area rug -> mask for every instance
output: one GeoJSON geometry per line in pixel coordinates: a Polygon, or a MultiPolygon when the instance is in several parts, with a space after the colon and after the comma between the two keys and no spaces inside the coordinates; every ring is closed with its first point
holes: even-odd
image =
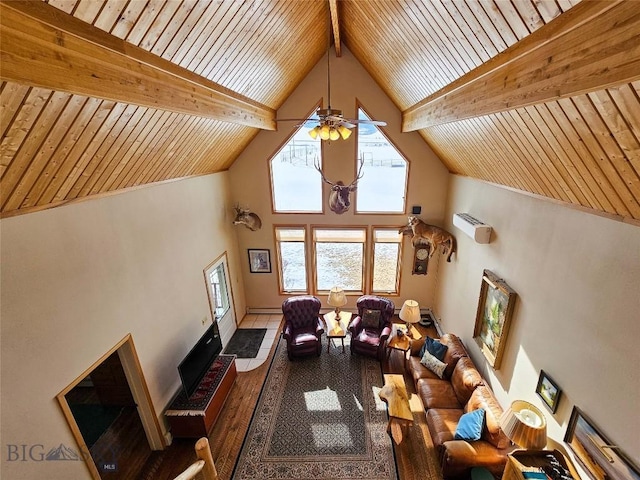
{"type": "Polygon", "coordinates": [[[266,328],[259,328],[255,329],[237,329],[227,345],[224,351],[225,354],[235,354],[239,358],[256,358],[267,330],[266,328]]]}
{"type": "Polygon", "coordinates": [[[376,394],[384,384],[379,361],[343,352],[339,349],[326,350],[326,338],[321,357],[312,356],[288,361],[284,339],[278,345],[232,476],[233,480],[268,479],[292,480],[329,479],[384,480],[398,479],[391,438],[385,433],[388,419],[385,405],[376,394]]]}

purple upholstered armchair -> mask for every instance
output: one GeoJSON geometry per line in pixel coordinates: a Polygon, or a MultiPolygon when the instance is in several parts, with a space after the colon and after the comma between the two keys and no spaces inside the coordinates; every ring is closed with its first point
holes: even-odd
{"type": "Polygon", "coordinates": [[[356,303],[358,313],[349,326],[349,330],[351,333],[351,353],[357,353],[376,357],[381,360],[384,358],[386,341],[392,330],[392,319],[395,307],[393,302],[388,299],[371,295],[364,295],[359,298],[356,303]]]}
{"type": "Polygon", "coordinates": [[[320,300],[314,296],[304,295],[291,297],[285,300],[282,305],[282,309],[284,316],[283,336],[286,340],[288,357],[291,359],[295,356],[303,356],[313,354],[320,355],[321,351],[321,337],[324,331],[323,323],[319,315],[321,304],[320,300]]]}

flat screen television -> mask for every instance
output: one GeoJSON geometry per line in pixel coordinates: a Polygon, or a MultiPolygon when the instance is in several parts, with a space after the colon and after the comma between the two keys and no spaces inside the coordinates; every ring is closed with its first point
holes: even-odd
{"type": "Polygon", "coordinates": [[[191,350],[184,358],[178,367],[179,374],[181,379],[184,391],[187,397],[191,397],[197,388],[200,382],[222,349],[222,345],[217,323],[215,320],[191,350]]]}

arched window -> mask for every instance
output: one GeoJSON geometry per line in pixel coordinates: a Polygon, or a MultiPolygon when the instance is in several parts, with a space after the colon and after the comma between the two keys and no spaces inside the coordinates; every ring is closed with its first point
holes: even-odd
{"type": "MultiPolygon", "coordinates": [[[[358,187],[356,191],[356,213],[391,213],[396,214],[405,212],[405,201],[408,167],[408,163],[402,155],[376,125],[360,123],[357,129],[358,159],[364,159],[363,176],[358,182],[358,187]]],[[[362,120],[371,120],[362,108],[358,108],[358,118],[362,120]]]]}
{"type": "Polygon", "coordinates": [[[314,167],[315,158],[321,168],[321,138],[312,139],[309,134],[309,130],[315,126],[315,122],[305,122],[270,161],[270,172],[271,178],[273,210],[277,213],[322,213],[322,183],[320,174],[314,167]]]}

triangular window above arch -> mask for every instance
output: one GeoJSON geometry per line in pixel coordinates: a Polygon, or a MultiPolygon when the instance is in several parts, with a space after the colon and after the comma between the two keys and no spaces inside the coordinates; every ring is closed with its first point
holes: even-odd
{"type": "MultiPolygon", "coordinates": [[[[271,183],[273,211],[277,213],[322,213],[322,182],[320,174],[314,167],[314,159],[322,168],[321,147],[321,138],[312,139],[308,133],[318,122],[308,121],[302,124],[284,145],[269,161],[271,183]]],[[[314,114],[310,119],[317,118],[314,114]]]]}
{"type": "MultiPolygon", "coordinates": [[[[358,187],[356,191],[356,213],[391,213],[396,214],[405,212],[405,202],[408,173],[408,162],[399,151],[377,126],[365,123],[359,123],[357,129],[358,159],[364,159],[363,176],[358,182],[358,187]]],[[[361,107],[358,111],[358,120],[372,120],[361,107]]]]}

